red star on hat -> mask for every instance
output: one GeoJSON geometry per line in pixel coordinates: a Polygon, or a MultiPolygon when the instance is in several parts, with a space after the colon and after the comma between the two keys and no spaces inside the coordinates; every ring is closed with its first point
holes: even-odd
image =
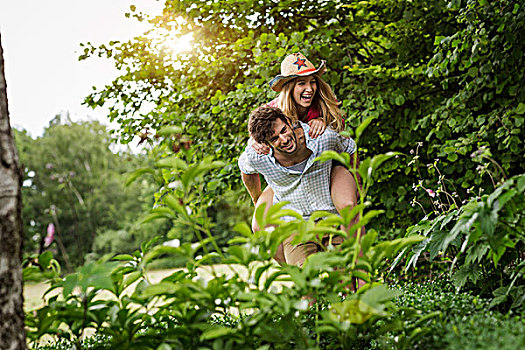
{"type": "Polygon", "coordinates": [[[307,67],[307,65],[305,63],[306,59],[303,59],[298,57],[296,61],[296,62],[293,63],[298,65],[298,68],[297,68],[299,71],[302,66],[307,67]]]}

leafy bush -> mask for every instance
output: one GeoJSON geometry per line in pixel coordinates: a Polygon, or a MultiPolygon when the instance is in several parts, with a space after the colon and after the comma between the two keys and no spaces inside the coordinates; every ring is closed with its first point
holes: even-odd
{"type": "MultiPolygon", "coordinates": [[[[149,219],[162,218],[177,220],[191,228],[198,239],[198,243],[182,242],[179,246],[155,245],[157,240],[148,241],[132,254],[120,254],[111,261],[106,259],[86,264],[75,273],[62,278],[55,276],[49,291],[61,288],[61,295],[51,297],[46,306],[27,316],[28,336],[35,341],[48,334],[67,339],[78,347],[82,346],[82,336],[88,328],[94,329],[97,335],[104,336],[112,348],[221,348],[335,348],[357,346],[367,347],[388,332],[395,334],[400,340],[397,347],[404,348],[410,345],[422,330],[418,327],[405,327],[405,321],[426,318],[408,307],[400,311],[392,301],[400,293],[379,282],[382,268],[402,249],[420,241],[425,237],[415,236],[388,241],[376,242],[377,232],[371,228],[361,239],[359,228],[381,213],[377,210],[364,213],[366,192],[369,187],[371,173],[394,154],[389,154],[363,160],[359,169],[349,169],[363,177],[361,204],[338,215],[318,211],[307,222],[293,211],[281,209],[284,202],[270,208],[266,217],[262,217],[262,208],[256,213],[262,228],[270,224],[278,227],[253,233],[245,222],[235,226],[240,235],[231,240],[227,248],[221,250],[212,234],[207,208],[200,202],[191,201],[202,188],[205,173],[222,164],[215,162],[188,164],[177,158],[166,158],[160,171],[166,176],[171,176],[170,168],[177,174],[180,184],[163,193],[160,206],[152,209],[149,219]],[[336,251],[330,244],[327,250],[308,257],[303,266],[277,266],[270,261],[277,248],[292,232],[297,233],[295,241],[317,241],[326,234],[343,236],[347,239],[336,251]],[[146,274],[146,268],[154,259],[168,255],[184,259],[187,267],[171,274],[158,283],[152,283],[146,274]],[[211,262],[223,263],[229,273],[217,273],[218,265],[208,265],[212,280],[200,277],[197,270],[211,262]],[[244,316],[230,325],[217,324],[216,318],[236,312],[244,316]],[[369,282],[356,293],[350,292],[356,277],[369,282]],[[357,214],[362,219],[347,232],[338,229],[347,226],[357,214]],[[285,223],[279,218],[288,214],[298,218],[285,223]],[[301,324],[301,317],[306,317],[309,321],[301,324]]],[[[350,159],[327,153],[320,160],[336,158],[347,164],[350,159]]]]}
{"type": "Polygon", "coordinates": [[[418,339],[412,348],[433,349],[516,349],[525,346],[525,318],[523,313],[515,315],[509,314],[502,314],[496,311],[489,311],[490,300],[466,292],[458,293],[452,285],[452,281],[446,278],[424,283],[402,282],[393,284],[404,293],[393,301],[400,307],[407,306],[416,308],[423,313],[429,313],[438,312],[440,316],[432,318],[422,325],[430,329],[418,339]]]}
{"type": "MultiPolygon", "coordinates": [[[[522,172],[523,141],[518,136],[524,133],[524,43],[519,36],[525,25],[523,6],[518,0],[410,1],[346,1],[280,0],[231,2],[227,4],[202,0],[185,0],[166,3],[162,16],[150,19],[156,33],[168,40],[173,33],[193,34],[192,49],[180,55],[171,55],[146,35],[124,43],[114,42],[97,48],[88,44],[82,57],[107,56],[125,73],[89,96],[85,101],[93,107],[107,105],[111,107],[110,119],[120,122],[119,136],[127,143],[138,133],[149,139],[165,125],[180,127],[180,136],[163,141],[166,148],[182,150],[191,143],[196,149],[195,160],[210,157],[230,163],[214,170],[201,197],[207,201],[241,184],[232,167],[247,142],[246,122],[249,111],[276,97],[265,84],[279,72],[279,63],[288,53],[302,51],[314,64],[326,59],[329,70],[323,77],[334,89],[346,114],[347,128],[351,133],[365,120],[371,121],[367,136],[359,144],[359,152],[364,156],[394,150],[408,154],[423,142],[419,162],[430,165],[437,158],[441,159],[442,171],[463,198],[472,187],[490,188],[490,178],[478,176],[477,164],[467,156],[481,146],[487,146],[501,163],[505,172],[511,176],[522,172]],[[142,106],[149,101],[155,105],[149,113],[142,113],[142,106]],[[139,112],[142,118],[133,118],[139,112]]],[[[369,192],[371,202],[387,214],[369,224],[383,232],[394,230],[398,232],[411,225],[420,213],[409,205],[411,186],[421,178],[430,184],[433,180],[432,169],[419,169],[416,163],[408,164],[400,157],[378,171],[375,185],[369,192]]],[[[132,15],[141,19],[148,18],[132,9],[132,15]]],[[[430,207],[430,202],[422,199],[423,206],[430,207]]]]}
{"type": "MultiPolygon", "coordinates": [[[[525,282],[523,276],[525,269],[525,261],[522,253],[525,246],[524,224],[525,200],[524,194],[525,186],[525,175],[518,175],[506,181],[494,190],[491,194],[473,198],[464,206],[444,213],[431,220],[427,218],[407,230],[407,235],[418,234],[429,237],[411,250],[407,255],[406,267],[416,266],[422,252],[428,250],[430,261],[442,253],[452,253],[453,260],[450,269],[457,267],[452,278],[454,284],[458,290],[470,282],[484,294],[493,294],[494,298],[490,307],[506,302],[507,307],[516,308],[521,306],[525,298],[525,282]]],[[[398,261],[404,255],[400,254],[398,261]]]]}

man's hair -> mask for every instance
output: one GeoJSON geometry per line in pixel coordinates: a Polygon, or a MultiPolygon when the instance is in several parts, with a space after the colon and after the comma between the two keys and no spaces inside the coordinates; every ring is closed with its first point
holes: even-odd
{"type": "Polygon", "coordinates": [[[250,135],[256,142],[261,143],[266,143],[267,139],[273,135],[273,127],[274,123],[277,119],[281,119],[285,123],[291,126],[289,118],[277,107],[261,106],[251,112],[248,123],[248,127],[250,135]]]}

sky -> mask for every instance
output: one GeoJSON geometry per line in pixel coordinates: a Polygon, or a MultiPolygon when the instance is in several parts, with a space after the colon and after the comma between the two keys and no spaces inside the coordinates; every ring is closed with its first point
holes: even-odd
{"type": "Polygon", "coordinates": [[[113,40],[125,41],[141,34],[149,28],[147,23],[141,23],[133,18],[126,18],[124,13],[129,12],[130,5],[136,5],[138,10],[154,15],[162,13],[163,1],[147,0],[0,0],[0,28],[1,42],[4,54],[8,101],[11,126],[28,130],[33,137],[41,136],[44,129],[55,115],[68,111],[73,121],[95,119],[109,125],[106,109],[92,109],[82,105],[83,99],[92,92],[93,85],[99,88],[110,83],[119,73],[110,60],[97,57],[78,62],[78,57],[83,51],[79,44],[90,42],[95,45],[106,44],[113,40]]]}

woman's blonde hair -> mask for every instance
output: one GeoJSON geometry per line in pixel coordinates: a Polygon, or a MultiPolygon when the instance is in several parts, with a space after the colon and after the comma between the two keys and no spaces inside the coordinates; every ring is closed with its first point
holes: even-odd
{"type": "MultiPolygon", "coordinates": [[[[344,130],[343,111],[339,108],[340,102],[338,102],[336,97],[328,83],[327,83],[317,74],[312,75],[316,79],[317,85],[317,90],[311,105],[317,108],[320,112],[322,119],[325,121],[326,125],[332,127],[335,131],[340,132],[344,130]]],[[[294,123],[299,119],[296,105],[293,99],[293,91],[297,78],[284,85],[279,97],[277,105],[294,123]]]]}

